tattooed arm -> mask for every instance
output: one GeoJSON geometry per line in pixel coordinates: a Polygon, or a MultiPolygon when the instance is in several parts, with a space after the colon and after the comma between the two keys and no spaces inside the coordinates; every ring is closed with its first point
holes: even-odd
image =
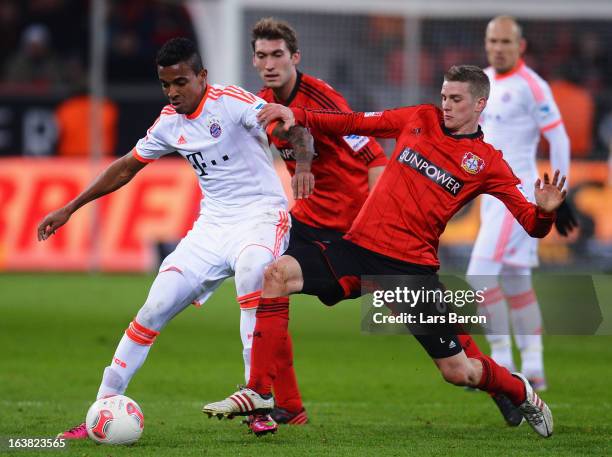
{"type": "Polygon", "coordinates": [[[285,131],[283,123],[277,123],[272,131],[272,135],[284,140],[290,142],[293,147],[296,163],[295,173],[292,179],[292,188],[295,199],[306,198],[312,194],[314,189],[314,176],[311,172],[311,165],[314,155],[314,141],[312,136],[305,127],[298,126],[294,126],[285,131]]]}

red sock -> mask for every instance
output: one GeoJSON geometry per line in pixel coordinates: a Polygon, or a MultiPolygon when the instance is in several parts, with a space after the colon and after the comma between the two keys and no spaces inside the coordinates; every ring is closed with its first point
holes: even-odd
{"type": "Polygon", "coordinates": [[[513,376],[506,368],[499,365],[491,358],[485,355],[481,355],[473,358],[480,360],[482,364],[483,370],[481,379],[479,383],[476,387],[490,393],[501,393],[507,396],[516,407],[524,402],[526,398],[525,388],[523,382],[519,379],[513,376]]]}
{"type": "Polygon", "coordinates": [[[277,366],[276,377],[273,382],[273,387],[275,398],[275,404],[279,407],[293,413],[297,413],[303,409],[303,405],[297,383],[293,362],[293,353],[291,336],[287,332],[287,337],[281,350],[277,355],[277,366]]]}
{"type": "Polygon", "coordinates": [[[468,334],[458,334],[457,336],[462,347],[465,353],[468,358],[476,358],[479,356],[483,355],[483,354],[472,337],[468,334]]]}
{"type": "Polygon", "coordinates": [[[253,342],[251,356],[251,365],[250,378],[247,387],[263,395],[270,394],[276,370],[276,362],[279,353],[286,343],[288,336],[289,298],[285,296],[276,298],[261,298],[256,313],[256,323],[253,335],[253,342]]]}

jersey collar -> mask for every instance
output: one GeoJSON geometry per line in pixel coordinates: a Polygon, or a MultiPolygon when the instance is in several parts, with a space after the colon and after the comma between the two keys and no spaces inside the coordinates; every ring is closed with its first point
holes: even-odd
{"type": "Polygon", "coordinates": [[[479,124],[477,130],[477,131],[473,133],[469,134],[453,134],[443,125],[445,124],[441,124],[441,127],[444,134],[449,137],[457,140],[466,139],[479,139],[483,137],[483,133],[481,128],[479,124]]]}
{"type": "Polygon", "coordinates": [[[210,85],[208,83],[204,94],[198,106],[194,112],[185,116],[187,119],[192,120],[197,118],[201,113],[203,109],[206,100],[208,96],[209,90],[210,85]]]}
{"type": "Polygon", "coordinates": [[[496,73],[494,69],[494,76],[495,80],[500,80],[505,79],[519,72],[525,65],[523,59],[519,59],[514,67],[509,72],[501,74],[496,73]]]}
{"type": "MultiPolygon", "coordinates": [[[[279,103],[284,105],[285,106],[289,106],[293,100],[294,100],[297,95],[299,88],[301,84],[302,77],[302,73],[300,72],[296,69],[297,75],[295,84],[289,96],[286,101],[280,101],[279,99],[279,103]]],[[[276,100],[276,95],[275,98],[276,100]]]]}

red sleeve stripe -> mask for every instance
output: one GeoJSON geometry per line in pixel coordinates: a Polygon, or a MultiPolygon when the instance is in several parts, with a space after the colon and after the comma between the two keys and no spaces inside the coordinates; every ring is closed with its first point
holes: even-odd
{"type": "Polygon", "coordinates": [[[150,163],[156,160],[154,159],[148,159],[141,156],[138,152],[135,146],[132,150],[132,153],[135,158],[139,161],[143,163],[150,163]]]}
{"type": "Polygon", "coordinates": [[[247,101],[249,103],[253,103],[257,100],[255,96],[250,93],[243,90],[235,86],[229,86],[222,89],[211,88],[211,95],[214,99],[218,99],[222,95],[232,95],[239,99],[243,99],[243,101],[247,101]]]}
{"type": "Polygon", "coordinates": [[[337,105],[327,98],[322,94],[314,89],[302,83],[300,86],[300,90],[310,98],[319,104],[319,106],[325,109],[342,111],[337,105]]]}
{"type": "Polygon", "coordinates": [[[216,100],[220,98],[221,96],[226,95],[244,102],[248,104],[254,103],[250,100],[237,95],[236,94],[225,91],[222,92],[217,94],[218,93],[211,93],[210,98],[212,100],[216,100]]]}
{"type": "Polygon", "coordinates": [[[327,103],[332,106],[332,108],[340,111],[344,111],[335,101],[324,92],[308,83],[302,81],[301,87],[302,86],[307,89],[316,94],[323,100],[327,103]]]}
{"type": "Polygon", "coordinates": [[[225,89],[228,91],[233,92],[246,98],[250,100],[254,103],[256,99],[254,95],[244,90],[243,90],[236,86],[229,86],[225,89]]]}
{"type": "Polygon", "coordinates": [[[544,94],[539,84],[533,76],[526,70],[524,66],[518,70],[518,74],[526,81],[534,97],[536,102],[539,103],[545,100],[544,94]]]}
{"type": "Polygon", "coordinates": [[[540,130],[542,133],[552,129],[562,124],[563,123],[562,119],[558,119],[558,120],[551,123],[541,128],[540,130]]]}
{"type": "Polygon", "coordinates": [[[176,111],[172,105],[167,105],[162,109],[161,114],[171,115],[176,114],[177,114],[176,111]]]}

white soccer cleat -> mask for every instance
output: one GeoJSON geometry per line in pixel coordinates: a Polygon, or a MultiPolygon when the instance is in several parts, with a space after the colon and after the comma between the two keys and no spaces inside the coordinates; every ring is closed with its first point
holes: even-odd
{"type": "Polygon", "coordinates": [[[514,376],[520,379],[524,384],[526,395],[526,399],[519,407],[520,411],[522,412],[523,416],[530,425],[537,433],[546,438],[551,436],[553,432],[553,419],[552,414],[548,406],[539,397],[535,392],[527,379],[521,373],[513,373],[514,376]]]}
{"type": "Polygon", "coordinates": [[[240,416],[260,414],[269,414],[274,406],[274,400],[272,396],[266,399],[256,392],[248,388],[244,387],[239,390],[224,400],[208,404],[203,407],[202,411],[210,417],[215,416],[221,419],[224,417],[232,419],[235,416],[240,416]]]}

